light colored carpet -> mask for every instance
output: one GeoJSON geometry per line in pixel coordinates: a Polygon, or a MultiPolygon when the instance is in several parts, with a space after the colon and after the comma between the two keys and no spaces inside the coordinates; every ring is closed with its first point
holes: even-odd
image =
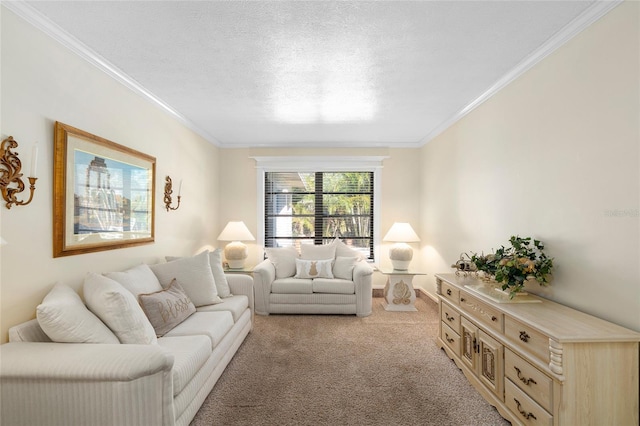
{"type": "Polygon", "coordinates": [[[193,420],[192,426],[223,425],[509,425],[507,421],[475,391],[455,365],[435,343],[438,324],[437,305],[430,301],[416,300],[417,312],[387,312],[381,306],[382,298],[374,298],[374,313],[368,317],[316,315],[284,315],[256,316],[254,329],[248,336],[193,420]]]}

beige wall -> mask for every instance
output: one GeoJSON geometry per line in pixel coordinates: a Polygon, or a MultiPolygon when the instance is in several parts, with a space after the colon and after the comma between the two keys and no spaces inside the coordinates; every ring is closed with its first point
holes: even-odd
{"type": "MultiPolygon", "coordinates": [[[[422,225],[424,263],[429,272],[446,272],[462,252],[490,250],[507,243],[510,235],[532,236],[546,242],[549,255],[555,257],[555,282],[543,294],[557,301],[636,330],[640,330],[640,133],[640,65],[639,2],[625,2],[424,147],[422,151],[422,225]]],[[[435,279],[431,275],[426,286],[427,291],[434,292],[435,279]]]]}
{"type": "Polygon", "coordinates": [[[37,188],[33,202],[29,205],[10,208],[0,207],[0,235],[10,244],[0,247],[0,342],[6,341],[8,327],[34,317],[36,306],[57,280],[79,289],[85,273],[119,270],[144,262],[153,264],[167,255],[183,255],[196,252],[206,245],[216,245],[218,217],[218,174],[217,149],[163,112],[55,42],[4,8],[1,8],[2,53],[1,74],[1,135],[3,139],[11,135],[19,142],[18,153],[28,173],[33,143],[38,140],[40,148],[37,188]],[[156,210],[155,243],[138,247],[52,259],[52,174],[53,126],[55,121],[60,121],[156,157],[156,210]],[[182,204],[178,211],[167,212],[163,208],[164,177],[168,174],[177,182],[182,179],[182,204]]]}
{"type": "MultiPolygon", "coordinates": [[[[266,149],[221,149],[220,156],[221,185],[220,192],[221,199],[219,228],[223,226],[230,220],[244,220],[255,237],[258,227],[259,200],[257,194],[257,180],[256,161],[250,157],[270,156],[387,156],[383,163],[381,186],[380,236],[384,235],[395,221],[408,222],[412,224],[416,232],[420,232],[419,191],[420,149],[266,149]]],[[[255,244],[247,244],[250,252],[247,263],[253,265],[263,257],[262,249],[255,244]]],[[[389,245],[383,242],[380,248],[379,265],[383,267],[391,267],[387,254],[389,245]]],[[[381,288],[384,284],[384,277],[377,273],[374,277],[374,285],[381,288]]],[[[420,260],[417,255],[412,265],[418,267],[420,260]]],[[[424,285],[421,281],[425,277],[420,277],[415,281],[419,285],[424,285]]],[[[419,245],[415,244],[415,251],[419,251],[419,245]]]]}

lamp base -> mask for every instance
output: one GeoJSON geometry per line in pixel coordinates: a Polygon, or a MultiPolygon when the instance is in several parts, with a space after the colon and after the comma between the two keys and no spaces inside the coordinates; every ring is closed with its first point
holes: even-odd
{"type": "Polygon", "coordinates": [[[411,261],[413,256],[413,249],[406,243],[396,243],[392,245],[389,251],[389,257],[391,261],[394,270],[408,270],[411,261]]]}
{"type": "Polygon", "coordinates": [[[224,250],[224,254],[225,258],[231,269],[242,269],[248,256],[248,251],[247,247],[244,243],[237,241],[227,244],[224,250]]]}

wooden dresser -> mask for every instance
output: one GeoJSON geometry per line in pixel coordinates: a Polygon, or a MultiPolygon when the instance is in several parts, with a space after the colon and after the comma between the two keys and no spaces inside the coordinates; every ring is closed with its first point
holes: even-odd
{"type": "Polygon", "coordinates": [[[616,425],[639,425],[639,351],[640,334],[630,330],[548,300],[531,295],[527,296],[530,303],[499,303],[467,287],[482,284],[480,279],[439,273],[436,277],[441,319],[438,343],[487,401],[498,409],[502,416],[514,424],[535,425],[616,425]]]}

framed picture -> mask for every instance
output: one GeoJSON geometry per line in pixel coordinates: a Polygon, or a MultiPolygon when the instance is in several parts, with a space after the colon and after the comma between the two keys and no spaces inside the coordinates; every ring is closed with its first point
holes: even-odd
{"type": "Polygon", "coordinates": [[[58,257],[128,247],[154,242],[155,168],[156,158],[56,121],[54,143],[54,161],[53,256],[58,257]]]}

